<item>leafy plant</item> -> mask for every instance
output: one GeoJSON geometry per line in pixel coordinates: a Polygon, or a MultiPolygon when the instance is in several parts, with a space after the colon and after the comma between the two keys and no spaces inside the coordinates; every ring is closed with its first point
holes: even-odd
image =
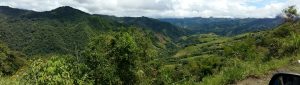
{"type": "Polygon", "coordinates": [[[23,79],[25,83],[34,84],[62,84],[69,85],[73,84],[82,85],[89,85],[93,84],[93,79],[90,79],[88,75],[89,70],[90,70],[85,64],[80,62],[77,60],[72,56],[52,56],[49,60],[37,59],[33,61],[29,68],[28,73],[27,71],[23,79]]]}

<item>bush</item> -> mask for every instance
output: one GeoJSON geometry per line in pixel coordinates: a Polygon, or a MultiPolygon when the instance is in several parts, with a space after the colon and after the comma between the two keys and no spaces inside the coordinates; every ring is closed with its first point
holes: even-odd
{"type": "Polygon", "coordinates": [[[284,49],[285,53],[293,54],[297,52],[298,52],[298,51],[300,47],[300,36],[295,33],[291,33],[291,37],[287,38],[284,40],[282,40],[286,42],[283,42],[282,46],[280,47],[284,49]]]}
{"type": "Polygon", "coordinates": [[[252,38],[246,38],[245,40],[241,42],[236,42],[231,44],[233,45],[229,46],[225,46],[224,48],[224,52],[225,56],[230,57],[236,57],[242,60],[254,60],[263,56],[258,54],[260,53],[257,51],[257,47],[255,45],[255,40],[252,38]]]}
{"type": "Polygon", "coordinates": [[[54,85],[52,84],[58,85],[56,84],[69,85],[74,85],[72,84],[81,85],[86,85],[93,84],[93,80],[91,80],[88,76],[89,69],[85,64],[81,63],[72,56],[53,56],[48,60],[44,60],[40,59],[34,60],[28,70],[27,74],[25,74],[24,78],[23,78],[26,83],[33,84],[41,84],[45,85],[47,84],[54,85]]]}
{"type": "Polygon", "coordinates": [[[196,81],[202,81],[202,79],[203,77],[217,73],[218,73],[224,62],[223,63],[223,58],[218,56],[202,56],[201,58],[190,61],[186,68],[184,69],[189,69],[190,73],[196,77],[196,81]]]}
{"type": "Polygon", "coordinates": [[[223,65],[224,61],[223,63],[224,58],[218,56],[212,55],[205,55],[198,58],[189,59],[185,60],[182,61],[182,64],[179,64],[165,65],[159,68],[159,75],[157,79],[154,83],[157,84],[193,84],[193,82],[200,82],[206,76],[212,75],[218,73],[223,65]]]}
{"type": "Polygon", "coordinates": [[[280,28],[274,30],[276,31],[273,31],[274,38],[275,37],[283,38],[291,35],[290,33],[292,29],[289,28],[291,27],[287,27],[290,25],[284,25],[280,28]]]}
{"type": "MultiPolygon", "coordinates": [[[[138,77],[148,78],[146,77],[149,75],[145,75],[145,70],[148,70],[142,66],[146,66],[147,62],[150,60],[152,55],[155,55],[154,51],[155,51],[152,46],[153,46],[150,40],[146,38],[138,32],[128,32],[124,31],[126,32],[114,32],[98,36],[92,39],[83,53],[83,55],[86,59],[86,64],[92,71],[90,75],[95,81],[96,84],[105,84],[103,85],[110,84],[134,84],[139,82],[138,77]],[[149,41],[147,42],[139,42],[141,41],[149,41]]],[[[146,74],[150,74],[152,73],[148,73],[146,74]]]]}

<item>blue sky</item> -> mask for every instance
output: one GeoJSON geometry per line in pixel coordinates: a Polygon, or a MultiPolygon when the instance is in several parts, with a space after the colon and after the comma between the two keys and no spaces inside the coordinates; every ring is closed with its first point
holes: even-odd
{"type": "Polygon", "coordinates": [[[251,0],[248,1],[251,1],[247,4],[250,5],[255,6],[259,8],[265,7],[267,5],[273,3],[284,3],[288,1],[289,0],[252,0],[252,3],[251,0]]]}
{"type": "Polygon", "coordinates": [[[269,18],[274,17],[281,13],[283,9],[290,5],[295,5],[300,4],[300,0],[1,0],[0,6],[10,6],[10,7],[26,9],[38,11],[47,11],[62,6],[70,6],[92,14],[102,14],[120,16],[128,16],[135,17],[144,16],[156,18],[172,18],[195,17],[217,17],[240,18],[246,18],[250,17],[257,18],[269,18]]]}

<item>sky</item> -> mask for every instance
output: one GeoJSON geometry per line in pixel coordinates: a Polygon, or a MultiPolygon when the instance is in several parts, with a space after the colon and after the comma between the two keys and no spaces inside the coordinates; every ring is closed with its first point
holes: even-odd
{"type": "Polygon", "coordinates": [[[143,16],[155,18],[173,18],[196,17],[211,17],[234,18],[271,18],[276,16],[281,13],[284,8],[291,5],[295,5],[299,4],[298,8],[300,11],[300,0],[0,0],[0,6],[9,6],[14,8],[18,8],[31,10],[38,11],[47,11],[63,6],[70,6],[88,13],[95,14],[99,14],[112,15],[122,17],[127,16],[134,17],[138,17],[143,16]]]}

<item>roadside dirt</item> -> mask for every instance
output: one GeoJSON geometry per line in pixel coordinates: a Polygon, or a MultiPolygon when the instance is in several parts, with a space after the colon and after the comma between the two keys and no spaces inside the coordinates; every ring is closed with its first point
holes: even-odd
{"type": "Polygon", "coordinates": [[[268,85],[268,84],[270,80],[273,75],[274,74],[279,72],[283,72],[296,73],[300,73],[300,64],[298,63],[294,63],[296,64],[292,64],[281,68],[273,71],[270,71],[269,73],[258,78],[254,77],[250,77],[244,80],[240,81],[235,84],[232,85],[268,85]]]}

